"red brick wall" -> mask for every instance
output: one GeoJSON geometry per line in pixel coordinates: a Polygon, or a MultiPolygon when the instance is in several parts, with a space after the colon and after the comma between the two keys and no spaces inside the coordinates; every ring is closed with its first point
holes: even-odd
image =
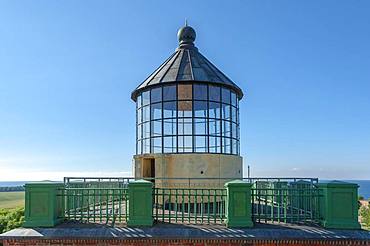
{"type": "Polygon", "coordinates": [[[370,245],[370,241],[336,240],[256,240],[252,239],[240,240],[231,240],[209,239],[202,240],[200,239],[176,240],[165,239],[144,239],[130,240],[108,239],[83,239],[79,240],[77,239],[45,240],[34,239],[34,240],[27,239],[27,240],[18,240],[3,240],[4,246],[50,246],[54,245],[73,246],[85,245],[114,246],[120,245],[139,246],[149,245],[158,246],[180,245],[191,246],[214,246],[212,245],[231,246],[243,245],[250,246],[274,246],[281,245],[298,246],[307,245],[318,246],[349,245],[370,245]]]}

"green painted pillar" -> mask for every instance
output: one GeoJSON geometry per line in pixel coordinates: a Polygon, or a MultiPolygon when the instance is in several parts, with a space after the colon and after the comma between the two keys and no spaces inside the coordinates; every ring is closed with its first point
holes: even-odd
{"type": "Polygon", "coordinates": [[[333,181],[328,183],[322,183],[318,184],[319,189],[322,194],[320,205],[320,213],[322,217],[322,224],[325,228],[340,229],[360,229],[360,225],[358,221],[358,206],[357,202],[358,196],[358,185],[353,183],[349,183],[338,181],[333,181]]]}
{"type": "Polygon", "coordinates": [[[25,227],[52,227],[58,224],[64,220],[64,200],[62,194],[63,194],[64,184],[57,182],[46,181],[44,182],[34,182],[25,184],[25,221],[23,225],[25,227]]]}
{"type": "Polygon", "coordinates": [[[128,185],[129,199],[129,211],[128,222],[127,222],[129,226],[153,226],[153,216],[152,211],[153,207],[152,190],[153,192],[152,182],[144,180],[131,181],[128,185]]]}
{"type": "Polygon", "coordinates": [[[226,207],[226,223],[227,227],[253,227],[252,216],[252,212],[251,192],[252,184],[239,180],[235,180],[229,182],[225,184],[227,190],[226,207]]]}

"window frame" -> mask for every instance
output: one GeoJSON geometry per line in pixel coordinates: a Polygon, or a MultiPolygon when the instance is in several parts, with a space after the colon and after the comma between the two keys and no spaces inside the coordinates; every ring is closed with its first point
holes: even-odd
{"type": "Polygon", "coordinates": [[[192,82],[178,84],[175,83],[166,85],[152,86],[138,94],[136,105],[136,154],[179,153],[212,153],[234,155],[240,155],[240,133],[239,110],[239,98],[237,92],[232,88],[217,84],[212,83],[192,82]],[[184,86],[185,89],[191,87],[191,97],[188,92],[186,97],[179,99],[179,86],[184,86]],[[183,112],[191,112],[184,115],[180,112],[180,103],[188,102],[191,109],[183,112]],[[196,89],[199,85],[206,96],[196,95],[196,89]],[[160,152],[154,145],[154,141],[158,142],[159,137],[161,140],[160,152]],[[165,146],[165,142],[171,137],[172,147],[165,146]],[[165,97],[165,89],[170,87],[169,92],[174,93],[169,96],[165,97]],[[199,141],[197,140],[205,138],[204,147],[203,140],[201,146],[197,146],[199,141]],[[211,113],[211,105],[216,107],[216,114],[211,113]],[[213,95],[210,91],[219,92],[220,95],[211,97],[213,95]],[[180,129],[181,125],[189,130],[184,132],[180,129]],[[158,92],[159,98],[153,99],[155,92],[158,92]],[[195,108],[199,109],[200,114],[196,114],[195,108]],[[154,104],[156,109],[161,109],[159,113],[153,108],[154,104]],[[166,133],[169,124],[172,129],[166,133]],[[191,121],[186,126],[182,122],[191,121]],[[149,133],[144,132],[149,126],[149,133]],[[149,105],[147,102],[147,96],[149,96],[149,105]],[[166,107],[171,108],[165,112],[166,107]],[[157,113],[156,117],[153,116],[156,111],[157,113]],[[218,124],[216,129],[214,124],[218,124]],[[225,101],[225,95],[228,99],[225,101]],[[218,146],[212,146],[213,143],[218,146]],[[149,148],[147,145],[149,140],[149,148]],[[228,143],[226,147],[224,143],[228,143]],[[181,147],[181,140],[183,143],[181,147]]]}

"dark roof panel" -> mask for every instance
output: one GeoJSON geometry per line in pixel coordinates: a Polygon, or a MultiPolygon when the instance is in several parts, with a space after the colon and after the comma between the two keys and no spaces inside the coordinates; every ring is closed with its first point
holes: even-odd
{"type": "MultiPolygon", "coordinates": [[[[182,82],[187,82],[191,81],[198,82],[203,82],[221,84],[233,88],[237,92],[240,99],[243,97],[243,91],[206,58],[200,53],[193,43],[195,39],[195,30],[193,36],[189,36],[189,32],[185,33],[188,35],[183,37],[179,36],[180,45],[172,55],[142,83],[132,92],[132,99],[136,101],[137,94],[146,87],[165,83],[182,82]]],[[[193,30],[191,27],[187,26],[182,29],[188,28],[192,29],[190,33],[192,34],[193,30]]],[[[181,35],[181,28],[178,35],[181,35]]]]}

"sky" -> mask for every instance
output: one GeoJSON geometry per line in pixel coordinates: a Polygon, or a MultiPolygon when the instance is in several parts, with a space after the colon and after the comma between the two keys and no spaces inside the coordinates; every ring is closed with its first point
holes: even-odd
{"type": "Polygon", "coordinates": [[[60,180],[65,176],[132,176],[132,157],[135,152],[135,104],[130,98],[131,92],[176,49],[178,44],[176,34],[186,18],[197,33],[196,45],[205,56],[243,89],[245,96],[240,103],[241,139],[241,151],[245,171],[250,164],[252,177],[318,177],[324,179],[370,179],[370,2],[365,0],[349,1],[320,0],[306,1],[175,1],[114,1],[50,0],[38,1],[1,0],[0,5],[0,181],[21,180],[60,180]]]}

